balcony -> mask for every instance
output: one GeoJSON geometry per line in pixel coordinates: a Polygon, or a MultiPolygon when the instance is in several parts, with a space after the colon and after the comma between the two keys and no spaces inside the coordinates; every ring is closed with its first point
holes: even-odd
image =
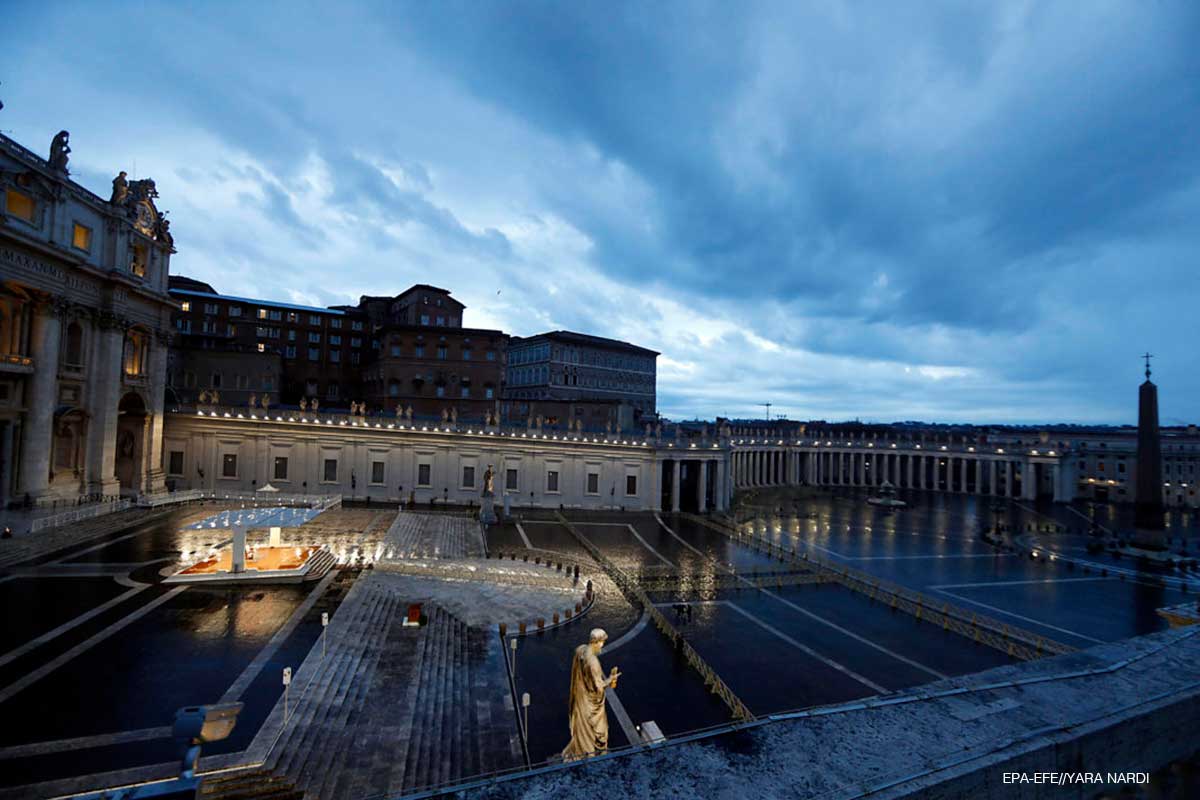
{"type": "Polygon", "coordinates": [[[15,354],[0,355],[0,372],[11,374],[32,374],[34,371],[34,362],[32,357],[15,354]]]}

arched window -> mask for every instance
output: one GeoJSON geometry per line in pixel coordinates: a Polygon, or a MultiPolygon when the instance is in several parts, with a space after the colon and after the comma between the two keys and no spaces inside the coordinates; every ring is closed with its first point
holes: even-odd
{"type": "Polygon", "coordinates": [[[388,382],[388,395],[391,397],[399,397],[401,386],[398,380],[393,379],[388,382]]]}
{"type": "Polygon", "coordinates": [[[78,321],[73,321],[67,326],[64,353],[64,361],[67,366],[83,366],[83,329],[78,321]]]}
{"type": "Polygon", "coordinates": [[[148,366],[149,336],[143,331],[132,329],[126,333],[124,342],[123,363],[123,369],[126,376],[145,376],[148,366]]]}

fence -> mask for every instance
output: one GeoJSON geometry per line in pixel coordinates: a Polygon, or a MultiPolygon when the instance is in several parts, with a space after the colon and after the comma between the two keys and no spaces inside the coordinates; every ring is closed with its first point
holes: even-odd
{"type": "Polygon", "coordinates": [[[728,523],[723,524],[697,515],[685,514],[686,518],[724,534],[742,544],[752,546],[782,560],[788,559],[823,571],[844,586],[914,616],[919,620],[926,620],[999,650],[1021,660],[1032,660],[1047,655],[1057,655],[1074,652],[1075,648],[1004,623],[990,617],[965,610],[944,602],[939,602],[916,591],[887,581],[870,574],[809,553],[786,548],[753,534],[747,533],[728,523]]]}
{"type": "Polygon", "coordinates": [[[85,506],[72,510],[32,520],[29,529],[31,533],[109,514],[128,509],[133,505],[129,499],[122,500],[85,506]]]}
{"type": "Polygon", "coordinates": [[[697,670],[712,693],[716,694],[729,708],[734,718],[743,721],[753,721],[755,717],[712,668],[703,659],[657,608],[642,588],[611,561],[589,540],[577,531],[573,525],[559,512],[554,516],[584,547],[600,565],[632,604],[647,612],[657,628],[683,655],[691,667],[697,670]]]}

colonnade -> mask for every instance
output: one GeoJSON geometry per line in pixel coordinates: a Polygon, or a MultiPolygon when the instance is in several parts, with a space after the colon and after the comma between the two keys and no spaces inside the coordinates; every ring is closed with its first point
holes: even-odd
{"type": "Polygon", "coordinates": [[[691,479],[695,481],[695,510],[702,513],[712,510],[722,511],[728,509],[734,488],[734,481],[723,452],[718,455],[702,458],[678,458],[664,459],[660,462],[669,475],[663,475],[663,485],[670,485],[669,504],[664,503],[664,510],[679,512],[685,505],[683,487],[685,470],[699,470],[698,475],[693,475],[691,479]]]}
{"type": "Polygon", "coordinates": [[[1070,500],[1073,476],[1064,457],[1039,454],[1005,454],[1001,452],[977,452],[970,450],[928,452],[915,447],[883,449],[867,445],[847,447],[789,446],[735,447],[730,455],[735,489],[801,485],[824,486],[881,487],[886,483],[896,488],[951,492],[1032,500],[1044,493],[1052,496],[1055,501],[1070,500]]]}

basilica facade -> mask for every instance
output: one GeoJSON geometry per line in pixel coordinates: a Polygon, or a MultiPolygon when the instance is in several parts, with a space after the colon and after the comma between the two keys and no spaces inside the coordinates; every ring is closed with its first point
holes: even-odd
{"type": "Polygon", "coordinates": [[[70,135],[63,130],[52,140],[47,158],[0,134],[0,502],[5,506],[71,504],[83,498],[152,493],[164,490],[161,462],[164,382],[172,302],[167,293],[167,277],[173,246],[168,220],[156,205],[157,192],[153,180],[132,180],[122,171],[113,179],[111,196],[106,200],[70,178],[70,135]]]}

